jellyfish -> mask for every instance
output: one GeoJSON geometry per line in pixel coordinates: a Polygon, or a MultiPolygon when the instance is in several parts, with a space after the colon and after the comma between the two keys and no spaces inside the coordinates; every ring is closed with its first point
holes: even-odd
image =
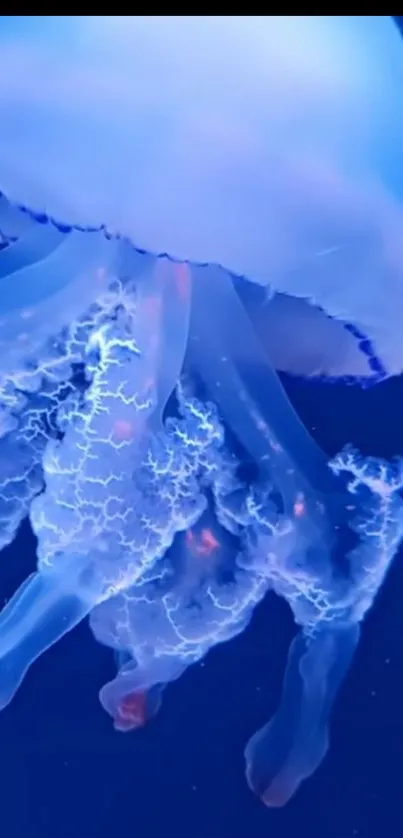
{"type": "MultiPolygon", "coordinates": [[[[209,473],[210,503],[187,533],[179,532],[161,563],[131,588],[101,603],[91,612],[90,625],[97,640],[123,653],[116,677],[101,689],[100,698],[118,731],[126,731],[144,725],[159,707],[166,684],[178,679],[186,667],[202,658],[211,647],[235,637],[250,621],[254,608],[271,590],[287,600],[300,629],[290,647],[281,704],[274,718],[250,738],[245,751],[247,780],[251,788],[268,807],[283,806],[322,761],[329,747],[329,718],[339,688],[349,668],[359,640],[361,621],[372,603],[403,536],[403,466],[363,458],[348,448],[329,464],[295,414],[273,370],[269,366],[228,276],[219,277],[209,269],[193,270],[192,302],[189,332],[190,357],[226,427],[230,428],[258,468],[256,477],[247,487],[237,477],[237,463],[224,451],[209,473]],[[245,336],[250,354],[246,372],[237,349],[239,333],[245,336]],[[253,361],[254,381],[247,373],[253,361]]],[[[197,416],[203,416],[206,406],[193,404],[197,416]]],[[[184,417],[190,405],[180,404],[184,417]]]]}
{"type": "Polygon", "coordinates": [[[395,112],[402,64],[397,31],[387,17],[80,17],[2,18],[0,69],[2,135],[0,139],[0,548],[11,542],[26,516],[37,538],[37,568],[0,612],[0,708],[6,708],[35,660],[87,616],[95,639],[113,650],[118,673],[100,692],[101,703],[121,733],[142,726],[158,712],[165,689],[217,644],[227,642],[245,629],[257,604],[273,593],[287,600],[296,623],[278,712],[245,746],[248,785],[268,807],[283,806],[318,767],[328,750],[331,711],[358,644],[361,623],[373,602],[403,537],[402,467],[346,449],[330,461],[308,433],[285,394],[276,371],[373,383],[403,370],[400,342],[400,182],[393,169],[402,130],[395,112]]]}

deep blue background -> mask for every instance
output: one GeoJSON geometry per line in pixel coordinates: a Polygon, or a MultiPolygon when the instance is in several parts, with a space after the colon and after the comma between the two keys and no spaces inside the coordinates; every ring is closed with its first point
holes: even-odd
{"type": "MultiPolygon", "coordinates": [[[[363,637],[355,662],[339,697],[333,720],[331,750],[319,772],[284,810],[270,813],[250,794],[244,779],[243,749],[247,739],[276,708],[293,624],[285,604],[272,597],[266,599],[243,636],[217,649],[166,692],[162,711],[147,729],[128,736],[116,734],[96,699],[99,687],[115,673],[110,653],[96,644],[83,624],[38,661],[11,705],[0,717],[0,838],[135,838],[205,838],[252,838],[302,835],[311,838],[378,838],[381,834],[400,835],[402,820],[403,710],[403,564],[400,556],[396,561],[363,629],[363,637]]],[[[371,390],[287,382],[287,389],[303,420],[327,452],[334,453],[346,442],[352,442],[365,453],[389,457],[403,453],[403,380],[392,380],[371,390]]],[[[0,599],[7,597],[34,567],[34,542],[25,526],[13,546],[2,554],[0,566],[0,599]]]]}

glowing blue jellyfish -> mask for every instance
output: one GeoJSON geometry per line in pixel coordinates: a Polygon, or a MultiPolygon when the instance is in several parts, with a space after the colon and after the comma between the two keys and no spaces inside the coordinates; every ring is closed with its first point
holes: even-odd
{"type": "Polygon", "coordinates": [[[0,613],[0,708],[8,705],[33,661],[87,615],[95,638],[114,650],[118,673],[101,691],[100,700],[119,731],[137,728],[158,711],[164,688],[215,646],[242,632],[258,604],[270,590],[288,601],[299,629],[289,652],[282,702],[276,716],[246,745],[247,782],[268,806],[282,806],[321,762],[327,750],[329,714],[358,642],[360,623],[374,600],[403,535],[403,468],[345,450],[329,463],[293,410],[274,370],[375,381],[401,370],[400,184],[392,168],[403,132],[394,112],[403,60],[397,34],[388,18],[101,18],[2,18],[0,65],[0,233],[0,548],[11,542],[21,521],[28,516],[38,540],[38,567],[0,613]],[[265,287],[247,303],[237,274],[265,287]]]}

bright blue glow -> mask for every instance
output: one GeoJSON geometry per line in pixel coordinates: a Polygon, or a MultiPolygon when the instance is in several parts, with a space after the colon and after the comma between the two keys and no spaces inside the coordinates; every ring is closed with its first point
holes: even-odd
{"type": "MultiPolygon", "coordinates": [[[[218,264],[257,283],[314,303],[340,322],[353,324],[370,340],[382,365],[377,374],[398,374],[403,368],[400,334],[403,199],[401,90],[403,86],[403,53],[400,35],[388,16],[70,16],[46,16],[37,21],[28,17],[0,19],[0,189],[10,198],[70,224],[102,226],[127,235],[141,248],[194,262],[218,264]]],[[[296,353],[281,360],[291,371],[314,375],[371,375],[366,354],[354,353],[351,339],[339,353],[340,335],[322,337],[317,330],[304,365],[296,353]]],[[[306,308],[293,312],[293,333],[313,334],[306,308]]]]}
{"type": "Polygon", "coordinates": [[[396,150],[388,132],[402,63],[389,18],[263,18],[202,18],[139,19],[96,18],[70,18],[66,30],[52,17],[41,31],[13,17],[1,32],[0,92],[12,90],[1,102],[0,173],[0,235],[0,548],[12,542],[21,521],[28,516],[38,540],[38,568],[0,613],[0,708],[8,705],[33,661],[87,615],[95,638],[114,650],[118,674],[101,689],[100,700],[119,731],[140,727],[158,711],[165,687],[216,646],[243,632],[257,606],[271,591],[287,600],[298,632],[290,650],[281,706],[272,720],[252,737],[245,750],[247,782],[269,807],[283,805],[316,769],[327,751],[329,715],[359,639],[360,626],[381,585],[403,535],[402,464],[364,458],[347,448],[330,463],[297,417],[277,377],[276,368],[312,375],[382,378],[401,369],[399,296],[401,189],[386,163],[396,150]],[[261,293],[254,305],[243,299],[240,282],[231,271],[284,293],[261,293]],[[106,230],[104,224],[121,229],[147,251],[106,230]],[[179,262],[160,254],[164,250],[193,261],[179,262]],[[374,82],[383,77],[382,97],[374,82]],[[294,109],[297,80],[300,109],[294,109]],[[345,61],[334,61],[342,47],[345,61]],[[239,467],[247,461],[249,478],[239,467]]]}
{"type": "Polygon", "coordinates": [[[217,644],[228,641],[246,628],[256,605],[271,591],[287,599],[300,632],[291,647],[282,703],[276,716],[246,745],[247,782],[269,807],[284,804],[320,763],[327,749],[329,713],[358,641],[359,627],[383,580],[403,533],[402,476],[399,466],[363,459],[348,449],[329,464],[292,409],[230,276],[222,268],[189,266],[135,251],[127,241],[107,238],[103,232],[60,231],[43,219],[22,223],[21,216],[3,203],[4,226],[11,235],[0,253],[0,460],[1,464],[0,545],[10,544],[22,519],[28,515],[38,541],[38,568],[0,613],[0,707],[6,707],[34,660],[88,614],[95,638],[115,651],[118,671],[114,680],[102,688],[99,699],[119,731],[138,727],[158,712],[164,688],[217,644]],[[230,435],[236,436],[251,477],[241,478],[230,435]]]}

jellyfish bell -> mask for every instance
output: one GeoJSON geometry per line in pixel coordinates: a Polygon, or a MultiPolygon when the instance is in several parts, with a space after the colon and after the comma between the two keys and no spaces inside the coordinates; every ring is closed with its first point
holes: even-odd
{"type": "Polygon", "coordinates": [[[304,376],[339,377],[376,381],[403,370],[403,353],[400,339],[403,171],[400,159],[403,130],[400,102],[403,53],[397,28],[388,16],[133,16],[55,17],[2,17],[0,71],[0,188],[9,199],[71,225],[107,228],[129,237],[139,248],[195,263],[213,263],[269,290],[252,312],[276,367],[304,376]]]}

